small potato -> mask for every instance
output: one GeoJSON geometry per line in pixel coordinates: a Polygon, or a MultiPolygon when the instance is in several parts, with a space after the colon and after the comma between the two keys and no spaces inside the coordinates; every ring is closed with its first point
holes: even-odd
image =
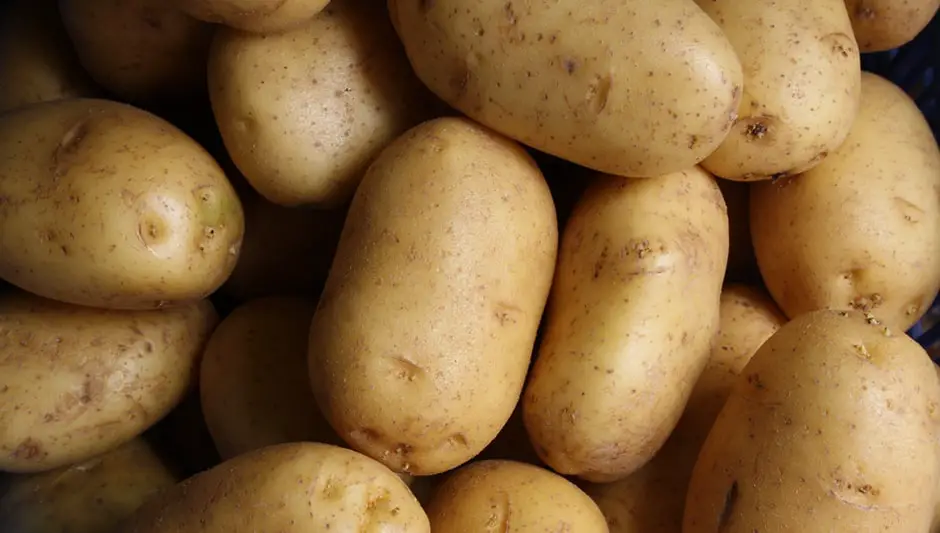
{"type": "Polygon", "coordinates": [[[213,31],[212,25],[189,17],[174,7],[166,0],[59,0],[62,19],[81,62],[97,83],[124,100],[140,104],[171,104],[190,100],[205,93],[206,62],[213,31]]]}
{"type": "Polygon", "coordinates": [[[258,35],[225,28],[219,30],[209,58],[209,88],[213,110],[230,156],[253,187],[271,202],[288,206],[304,204],[334,206],[348,201],[373,158],[393,139],[428,116],[429,95],[412,73],[384,9],[371,0],[337,0],[312,20],[293,30],[275,35],[258,35]]]}
{"type": "Polygon", "coordinates": [[[588,188],[565,226],[543,340],[523,398],[524,423],[540,457],[557,472],[599,482],[610,482],[630,475],[651,459],[674,429],[693,387],[707,361],[711,344],[719,324],[719,298],[728,255],[729,240],[726,207],[714,178],[698,168],[649,180],[601,176],[588,188]]]}
{"type": "Polygon", "coordinates": [[[362,531],[384,531],[400,533],[429,533],[428,519],[419,503],[400,479],[379,463],[353,451],[319,443],[296,443],[278,445],[247,453],[186,481],[146,504],[121,529],[122,533],[174,533],[262,531],[293,533],[328,533],[362,531]]]}
{"type": "Polygon", "coordinates": [[[73,99],[39,104],[0,116],[0,276],[26,290],[51,299],[93,307],[117,309],[149,309],[175,305],[207,297],[224,282],[236,264],[243,233],[243,213],[237,196],[216,162],[197,143],[162,119],[130,106],[102,100],[73,99]]]}
{"type": "Polygon", "coordinates": [[[909,329],[928,309],[940,285],[940,149],[924,117],[910,98],[891,82],[866,72],[862,79],[862,107],[846,143],[819,166],[802,175],[775,183],[753,184],[751,196],[751,231],[758,264],[770,293],[790,319],[818,308],[857,309],[868,311],[900,330],[909,329]]]}
{"type": "Polygon", "coordinates": [[[557,223],[550,193],[540,170],[520,146],[469,120],[445,117],[415,127],[387,148],[370,168],[355,195],[325,289],[311,327],[309,363],[314,392],[326,418],[348,444],[395,470],[416,475],[432,475],[453,469],[480,453],[499,433],[518,402],[551,282],[557,247],[557,223]]]}
{"type": "Polygon", "coordinates": [[[927,531],[933,514],[935,490],[940,480],[940,457],[937,448],[940,384],[925,351],[901,331],[892,331],[871,316],[857,311],[820,310],[799,316],[783,327],[762,346],[743,370],[704,444],[692,474],[684,516],[683,533],[873,532],[920,533],[927,531]]]}
{"type": "Polygon", "coordinates": [[[860,56],[843,0],[697,0],[700,7],[718,23],[738,53],[745,73],[743,96],[733,128],[720,147],[701,163],[703,167],[721,178],[746,181],[760,180],[795,175],[816,166],[841,145],[848,134],[859,105],[860,56]]]}
{"type": "Polygon", "coordinates": [[[142,433],[176,406],[193,384],[199,357],[217,319],[214,309],[205,301],[171,309],[133,312],[106,311],[54,302],[23,292],[17,292],[0,297],[0,418],[0,470],[18,473],[40,472],[85,460],[112,449],[142,433]]]}
{"type": "Polygon", "coordinates": [[[758,268],[751,237],[749,204],[750,184],[746,183],[721,179],[717,181],[727,206],[729,222],[729,234],[730,240],[728,266],[725,278],[726,283],[760,283],[760,273],[758,268]]]}
{"type": "Polygon", "coordinates": [[[81,66],[62,25],[57,6],[57,0],[13,0],[0,9],[0,107],[0,113],[35,103],[59,99],[93,95],[96,90],[89,77],[81,66]]]}
{"type": "Polygon", "coordinates": [[[896,0],[844,0],[851,18],[852,26],[862,52],[875,52],[884,51],[900,47],[912,40],[929,24],[940,8],[940,0],[905,0],[900,2],[896,0]]]}
{"type": "Polygon", "coordinates": [[[223,24],[230,27],[250,32],[267,33],[276,33],[295,28],[312,18],[326,7],[330,0],[174,0],[179,8],[195,18],[209,22],[223,24]]]}
{"type": "Polygon", "coordinates": [[[17,476],[11,479],[7,492],[0,497],[0,531],[15,533],[103,533],[115,531],[119,524],[160,491],[174,486],[179,480],[142,439],[134,439],[121,447],[87,461],[41,474],[17,476]]]}
{"type": "Polygon", "coordinates": [[[478,533],[486,531],[509,533],[572,532],[585,533],[607,533],[608,529],[603,516],[593,501],[572,483],[549,471],[531,465],[509,461],[479,461],[464,467],[448,477],[433,497],[427,508],[432,531],[452,533],[478,533]]]}

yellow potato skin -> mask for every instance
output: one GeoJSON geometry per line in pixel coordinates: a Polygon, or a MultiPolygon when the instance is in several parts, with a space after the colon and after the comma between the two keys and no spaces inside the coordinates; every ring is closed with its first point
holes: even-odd
{"type": "Polygon", "coordinates": [[[911,533],[927,531],[933,514],[934,494],[940,475],[937,445],[940,385],[927,353],[901,331],[893,331],[872,317],[857,311],[822,310],[804,314],[785,325],[760,348],[739,376],[700,453],[692,475],[683,522],[683,533],[777,533],[797,531],[809,533],[836,531],[911,533]]]}
{"type": "Polygon", "coordinates": [[[0,276],[26,290],[51,299],[93,307],[117,309],[148,309],[177,305],[207,297],[223,283],[236,264],[244,227],[240,201],[217,163],[196,142],[162,119],[127,105],[101,100],[75,99],[38,104],[1,116],[0,128],[0,276]]]}
{"type": "Polygon", "coordinates": [[[538,467],[518,462],[493,460],[475,462],[461,468],[449,476],[437,490],[427,506],[427,511],[432,530],[451,533],[476,533],[486,531],[498,531],[508,533],[538,533],[552,531],[568,531],[582,533],[607,533],[608,529],[603,516],[593,501],[576,486],[559,475],[538,467]]]}
{"type": "Polygon", "coordinates": [[[121,533],[191,533],[215,531],[239,532],[272,531],[287,533],[330,533],[348,531],[384,531],[400,533],[430,533],[428,519],[417,500],[397,476],[379,463],[353,451],[318,443],[294,443],[273,446],[247,453],[191,478],[143,506],[121,529],[121,533]]]}
{"type": "Polygon", "coordinates": [[[862,79],[861,110],[845,143],[820,165],[802,175],[780,182],[755,184],[751,191],[751,232],[760,272],[771,294],[789,318],[820,308],[867,310],[899,330],[909,329],[928,309],[940,286],[940,200],[936,192],[940,186],[940,151],[928,125],[913,101],[891,82],[866,72],[862,79]]]}
{"type": "Polygon", "coordinates": [[[906,0],[902,2],[891,0],[844,0],[852,22],[852,26],[862,52],[875,52],[884,51],[900,47],[914,39],[930,22],[940,7],[940,0],[906,0]]]}
{"type": "Polygon", "coordinates": [[[326,418],[347,443],[396,471],[429,476],[452,469],[474,457],[500,433],[518,401],[551,282],[557,247],[557,223],[550,192],[537,166],[520,146],[466,119],[446,118],[427,122],[409,131],[385,150],[368,171],[352,203],[327,283],[311,327],[309,363],[314,392],[326,418]]]}
{"type": "Polygon", "coordinates": [[[55,302],[22,292],[13,292],[0,298],[0,433],[0,471],[19,473],[41,472],[88,459],[112,449],[138,435],[162,418],[179,403],[194,383],[199,356],[218,318],[207,300],[167,310],[128,312],[106,311],[55,302]]]}
{"type": "Polygon", "coordinates": [[[859,105],[860,77],[860,55],[843,0],[797,0],[786,2],[771,0],[698,0],[698,5],[718,23],[734,47],[741,61],[744,73],[744,88],[737,119],[730,133],[718,149],[702,162],[703,167],[721,178],[750,181],[798,174],[818,164],[842,144],[848,134],[859,105]]]}
{"type": "Polygon", "coordinates": [[[135,439],[114,450],[84,462],[41,474],[16,476],[10,479],[6,490],[0,497],[0,530],[18,533],[99,533],[112,531],[144,503],[160,491],[174,486],[178,481],[177,477],[142,439],[135,439]]]}
{"type": "Polygon", "coordinates": [[[204,21],[221,24],[244,31],[259,33],[275,33],[295,28],[312,18],[326,7],[330,0],[175,0],[178,7],[191,16],[204,21]]]}
{"type": "Polygon", "coordinates": [[[664,0],[653,4],[638,0],[599,0],[586,5],[576,0],[543,0],[529,1],[484,0],[468,4],[460,0],[389,1],[392,17],[417,75],[438,97],[475,120],[539,150],[605,173],[636,177],[651,177],[691,168],[717,148],[727,134],[737,112],[742,88],[742,68],[729,42],[713,22],[690,0],[664,0]]]}
{"type": "Polygon", "coordinates": [[[713,176],[698,168],[649,180],[600,176],[584,193],[565,227],[541,346],[523,397],[524,423],[540,457],[557,472],[597,482],[609,482],[628,476],[649,461],[666,440],[678,420],[695,383],[708,359],[711,343],[719,325],[719,298],[728,255],[729,238],[726,206],[713,176]]]}

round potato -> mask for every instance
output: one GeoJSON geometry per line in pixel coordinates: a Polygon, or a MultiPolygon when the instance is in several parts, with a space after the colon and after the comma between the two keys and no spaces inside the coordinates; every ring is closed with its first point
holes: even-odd
{"type": "Polygon", "coordinates": [[[852,26],[862,52],[878,52],[900,47],[912,40],[929,24],[940,8],[940,0],[905,0],[901,2],[894,0],[844,0],[851,19],[852,26]]]}
{"type": "Polygon", "coordinates": [[[635,177],[651,177],[690,168],[716,149],[727,134],[737,111],[742,89],[742,67],[723,32],[690,0],[597,0],[586,6],[577,0],[532,3],[501,0],[484,0],[468,3],[462,0],[397,1],[388,4],[412,64],[421,80],[443,100],[479,122],[542,151],[602,172],[635,177]]]}
{"type": "Polygon", "coordinates": [[[205,93],[206,62],[213,32],[212,25],[189,17],[174,7],[166,0],[59,0],[62,19],[81,62],[97,83],[122,99],[141,104],[171,104],[188,101],[205,93]]]}
{"type": "Polygon", "coordinates": [[[557,223],[550,193],[540,170],[520,146],[466,119],[447,118],[430,121],[413,129],[388,147],[370,168],[355,195],[324,292],[311,327],[309,363],[315,396],[329,422],[348,444],[397,471],[428,476],[450,470],[471,459],[496,437],[518,402],[553,274],[557,245],[557,223]]]}
{"type": "Polygon", "coordinates": [[[843,0],[795,0],[784,2],[773,0],[698,0],[699,5],[719,24],[738,53],[745,73],[743,96],[734,126],[722,145],[702,163],[704,168],[723,178],[750,181],[790,176],[807,170],[818,164],[842,144],[848,133],[859,107],[860,56],[843,0]]]}
{"type": "Polygon", "coordinates": [[[927,353],[901,331],[891,331],[872,316],[856,311],[821,310],[801,315],[783,327],[762,346],[742,372],[706,440],[692,473],[682,533],[760,533],[853,531],[905,533],[927,532],[933,514],[934,494],[940,478],[940,456],[937,451],[940,386],[927,353]]]}
{"type": "Polygon", "coordinates": [[[599,482],[609,482],[630,475],[653,457],[675,427],[693,387],[708,359],[711,343],[719,325],[719,298],[728,255],[729,238],[726,206],[714,178],[698,167],[651,180],[601,176],[587,189],[565,227],[542,343],[525,391],[523,405],[525,425],[539,456],[557,472],[599,482]]]}
{"type": "Polygon", "coordinates": [[[427,517],[418,502],[401,480],[381,464],[351,450],[318,443],[296,443],[278,445],[247,453],[192,478],[144,505],[122,529],[122,533],[171,533],[221,531],[272,531],[318,533],[330,533],[350,531],[383,531],[407,533],[426,533],[430,531],[427,517]]]}
{"type": "Polygon", "coordinates": [[[57,0],[13,0],[0,9],[0,73],[0,113],[35,103],[53,100],[91,95],[97,90],[80,64],[65,32],[58,13],[57,0]]]}
{"type": "Polygon", "coordinates": [[[276,33],[291,29],[308,21],[327,6],[330,0],[175,0],[179,8],[195,18],[209,22],[223,24],[230,27],[250,32],[265,33],[276,33]]]}
{"type": "Polygon", "coordinates": [[[12,479],[5,494],[0,497],[0,530],[15,533],[99,533],[115,531],[118,525],[158,492],[173,486],[179,481],[176,476],[142,439],[135,439],[117,449],[84,462],[41,474],[17,476],[12,479]]]}
{"type": "Polygon", "coordinates": [[[427,507],[428,517],[433,531],[453,533],[476,533],[486,531],[496,531],[508,533],[564,532],[593,533],[607,533],[608,529],[603,516],[592,500],[573,484],[560,476],[536,466],[508,461],[479,461],[464,467],[448,477],[438,489],[427,507]]]}
{"type": "Polygon", "coordinates": [[[413,75],[384,9],[370,0],[342,0],[328,6],[323,12],[299,28],[276,35],[257,35],[230,29],[220,29],[212,47],[209,63],[209,85],[212,107],[226,146],[236,165],[255,189],[272,202],[289,206],[306,204],[331,207],[349,200],[368,165],[387,143],[428,116],[429,96],[413,75]]]}
{"type": "Polygon", "coordinates": [[[210,303],[204,301],[172,309],[130,312],[107,311],[53,302],[22,291],[0,297],[0,417],[0,470],[19,473],[41,472],[85,460],[114,448],[138,435],[159,420],[178,404],[193,384],[199,356],[218,318],[210,303]]]}
{"type": "Polygon", "coordinates": [[[65,302],[110,309],[147,309],[175,305],[204,298],[222,285],[236,264],[243,233],[243,214],[238,198],[219,166],[198,144],[165,121],[135,108],[109,101],[77,99],[37,104],[0,117],[0,277],[33,293],[65,302]]]}
{"type": "Polygon", "coordinates": [[[869,73],[863,75],[861,111],[845,144],[818,167],[792,179],[753,185],[751,195],[751,231],[758,264],[767,288],[790,319],[809,311],[824,308],[867,310],[898,329],[906,330],[927,311],[940,286],[940,152],[928,124],[910,97],[888,81],[869,73]]]}

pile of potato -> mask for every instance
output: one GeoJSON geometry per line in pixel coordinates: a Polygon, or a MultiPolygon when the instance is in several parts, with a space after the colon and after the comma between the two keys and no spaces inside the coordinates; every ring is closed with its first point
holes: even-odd
{"type": "Polygon", "coordinates": [[[936,14],[940,0],[550,0],[12,0],[0,16],[0,468],[0,532],[25,533],[392,533],[613,533],[940,532],[940,378],[926,351],[904,333],[924,316],[940,289],[940,148],[925,118],[910,97],[889,81],[861,70],[860,53],[896,48],[914,38],[936,14]]]}

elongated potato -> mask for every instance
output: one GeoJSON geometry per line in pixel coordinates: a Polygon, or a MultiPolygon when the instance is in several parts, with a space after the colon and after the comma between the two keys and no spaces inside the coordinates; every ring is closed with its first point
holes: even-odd
{"type": "Polygon", "coordinates": [[[148,309],[177,305],[209,296],[227,279],[237,260],[243,232],[243,214],[239,200],[218,164],[194,141],[162,119],[133,107],[104,100],[75,99],[37,104],[0,117],[0,277],[35,294],[70,303],[111,309],[148,309]]]}
{"type": "Polygon", "coordinates": [[[870,312],[902,331],[912,326],[928,309],[940,285],[940,150],[930,128],[915,104],[901,89],[874,74],[864,73],[862,85],[862,108],[845,144],[818,167],[793,179],[753,185],[751,196],[751,231],[759,267],[769,291],[789,318],[820,308],[859,309],[870,312]]]}
{"type": "Polygon", "coordinates": [[[851,18],[852,26],[862,52],[872,52],[885,51],[902,46],[912,40],[929,24],[940,8],[940,0],[907,0],[900,2],[893,0],[844,0],[851,18]]]}
{"type": "Polygon", "coordinates": [[[291,29],[311,19],[328,4],[330,0],[175,0],[178,7],[195,18],[209,22],[218,23],[241,30],[260,33],[275,33],[291,29]]]}
{"type": "Polygon", "coordinates": [[[728,255],[729,238],[726,206],[714,178],[698,167],[652,180],[601,176],[584,194],[565,227],[543,340],[524,395],[524,422],[539,456],[557,472],[604,483],[625,477],[649,461],[666,440],[679,418],[694,385],[708,359],[711,343],[719,324],[719,298],[728,255]]]}
{"type": "Polygon", "coordinates": [[[595,0],[586,5],[576,0],[522,2],[517,0],[484,0],[468,3],[462,0],[390,1],[392,16],[416,73],[430,89],[452,106],[476,120],[537,149],[590,168],[618,175],[650,177],[691,168],[716,149],[726,136],[737,112],[742,88],[742,74],[739,61],[723,33],[689,0],[663,0],[653,3],[640,0],[595,0]]]}
{"type": "Polygon", "coordinates": [[[860,56],[843,0],[795,0],[784,2],[773,0],[697,0],[699,5],[720,25],[740,57],[744,72],[744,90],[736,122],[722,145],[701,164],[719,177],[736,180],[760,180],[797,174],[817,165],[842,144],[848,133],[859,107],[860,56]]]}
{"type": "Polygon", "coordinates": [[[683,533],[778,533],[798,531],[808,533],[839,531],[913,533],[927,532],[932,517],[935,491],[940,479],[940,457],[937,453],[940,383],[924,350],[900,331],[892,331],[872,317],[857,311],[820,310],[797,317],[768,340],[746,366],[708,436],[694,468],[684,516],[683,533]]]}
{"type": "Polygon", "coordinates": [[[131,312],[107,311],[58,303],[21,292],[4,295],[0,301],[0,428],[0,470],[21,473],[45,471],[87,459],[110,450],[140,434],[170,411],[193,385],[199,357],[217,319],[211,304],[205,301],[173,309],[131,312]]]}
{"type": "Polygon", "coordinates": [[[557,224],[549,190],[537,166],[518,145],[467,119],[449,118],[427,122],[411,130],[385,150],[368,171],[353,200],[330,274],[310,331],[310,372],[318,403],[339,435],[355,448],[400,472],[428,475],[450,470],[477,455],[498,433],[509,418],[519,398],[551,282],[557,247],[557,224]]]}

